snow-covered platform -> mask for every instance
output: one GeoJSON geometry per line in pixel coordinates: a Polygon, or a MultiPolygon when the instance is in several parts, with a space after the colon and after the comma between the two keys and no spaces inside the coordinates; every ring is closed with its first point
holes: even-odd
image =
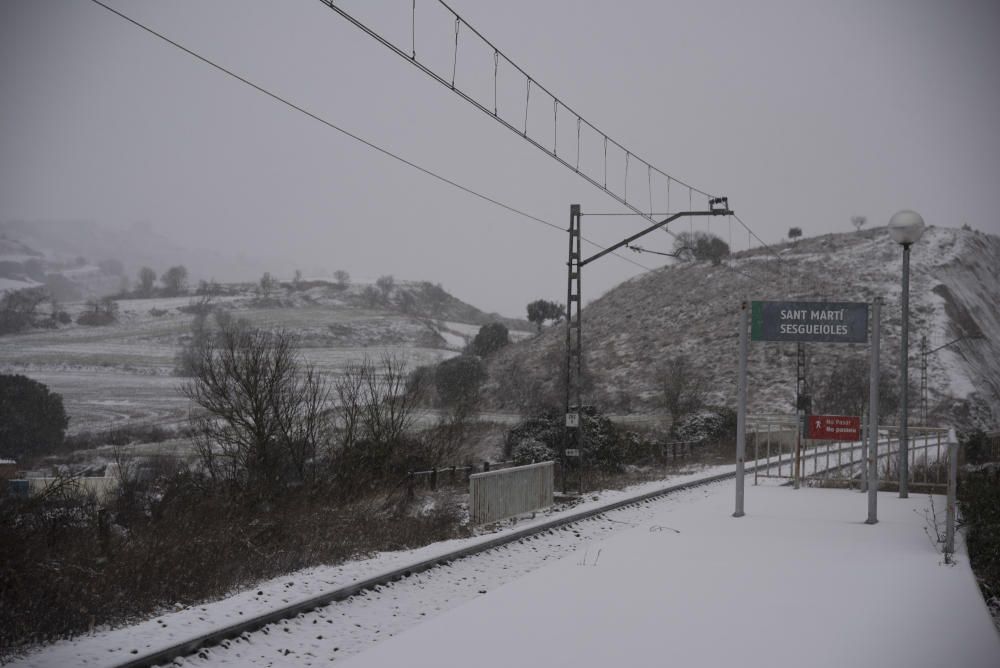
{"type": "Polygon", "coordinates": [[[935,519],[943,532],[944,498],[916,495],[904,500],[886,492],[879,496],[879,524],[866,526],[866,497],[856,491],[747,487],[745,518],[732,518],[732,487],[714,486],[697,502],[666,506],[655,519],[580,551],[372,647],[346,662],[352,668],[416,665],[491,668],[522,666],[618,667],[646,665],[701,666],[958,667],[1000,667],[1000,638],[977,588],[961,540],[952,566],[945,563],[936,539],[935,519]]]}

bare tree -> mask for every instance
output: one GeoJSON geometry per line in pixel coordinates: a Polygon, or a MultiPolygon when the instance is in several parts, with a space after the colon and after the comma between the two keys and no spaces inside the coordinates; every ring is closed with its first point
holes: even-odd
{"type": "Polygon", "coordinates": [[[144,296],[148,296],[152,294],[154,285],[156,280],[156,274],[154,270],[148,267],[143,267],[139,270],[138,277],[139,284],[137,287],[137,291],[144,296]]]}
{"type": "Polygon", "coordinates": [[[867,223],[867,216],[862,216],[856,215],[851,217],[851,223],[857,231],[860,231],[863,226],[867,223]]]}
{"type": "Polygon", "coordinates": [[[181,294],[187,290],[187,286],[188,270],[182,265],[178,265],[169,268],[161,277],[160,280],[164,287],[164,292],[169,296],[176,296],[181,294]]]}
{"type": "Polygon", "coordinates": [[[327,440],[330,426],[326,409],[330,392],[326,383],[313,368],[302,365],[294,336],[285,331],[269,332],[251,328],[240,322],[226,321],[199,354],[194,364],[194,379],[183,387],[184,394],[204,410],[203,415],[193,418],[196,434],[196,447],[205,469],[214,479],[234,484],[236,489],[254,496],[268,496],[289,483],[315,481],[315,462],[327,440]]]}
{"type": "Polygon", "coordinates": [[[360,363],[348,366],[334,383],[334,391],[337,399],[336,422],[336,434],[337,448],[334,454],[334,474],[343,487],[355,487],[373,484],[384,479],[412,453],[405,450],[409,445],[405,436],[412,424],[420,395],[420,388],[407,372],[405,362],[399,358],[386,353],[376,362],[366,358],[360,363]]]}
{"type": "Polygon", "coordinates": [[[259,281],[259,285],[258,290],[261,295],[266,298],[269,297],[271,292],[274,291],[277,286],[277,280],[272,276],[270,272],[264,272],[259,281]]]}
{"type": "Polygon", "coordinates": [[[381,292],[384,301],[388,302],[390,296],[395,284],[393,275],[382,275],[376,281],[376,286],[381,292]]]}
{"type": "MultiPolygon", "coordinates": [[[[870,375],[869,362],[861,357],[851,357],[838,361],[826,377],[821,380],[816,399],[817,409],[826,413],[858,416],[866,414],[869,405],[870,375]]],[[[880,369],[879,384],[879,412],[882,417],[890,416],[897,410],[899,402],[898,379],[884,367],[880,369]]],[[[910,394],[914,393],[911,387],[910,394]]]]}
{"type": "Polygon", "coordinates": [[[347,271],[341,270],[336,270],[333,275],[337,283],[340,288],[347,288],[350,284],[350,275],[347,271]]]}
{"type": "Polygon", "coordinates": [[[680,422],[682,418],[700,409],[704,406],[707,391],[707,384],[703,375],[697,370],[689,359],[682,354],[671,358],[659,369],[658,378],[662,402],[671,420],[672,427],[680,422]]]}

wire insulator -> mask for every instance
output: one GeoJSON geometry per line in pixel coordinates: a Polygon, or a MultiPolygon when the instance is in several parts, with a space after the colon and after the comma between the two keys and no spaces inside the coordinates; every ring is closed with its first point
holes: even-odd
{"type": "Polygon", "coordinates": [[[461,19],[456,16],[455,23],[455,35],[453,57],[453,70],[451,80],[451,87],[454,91],[457,66],[457,57],[459,38],[461,19]]]}
{"type": "Polygon", "coordinates": [[[527,126],[528,116],[530,101],[531,79],[527,77],[526,82],[526,101],[525,108],[524,129],[523,133],[526,138],[527,135],[527,126]]]}
{"type": "Polygon", "coordinates": [[[499,58],[499,53],[495,48],[494,53],[494,116],[498,116],[497,89],[498,76],[499,58]]]}

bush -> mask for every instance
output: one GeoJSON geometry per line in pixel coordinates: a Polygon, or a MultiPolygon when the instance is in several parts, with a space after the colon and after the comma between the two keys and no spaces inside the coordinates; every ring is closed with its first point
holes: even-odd
{"type": "Polygon", "coordinates": [[[66,437],[64,450],[71,450],[88,449],[108,445],[114,445],[118,446],[136,443],[159,443],[189,433],[187,429],[169,430],[163,426],[152,424],[127,424],[120,426],[98,431],[85,430],[66,437]]]}
{"type": "Polygon", "coordinates": [[[480,357],[486,357],[496,352],[506,346],[510,343],[508,328],[501,323],[491,323],[482,326],[470,345],[470,352],[480,357]]]}
{"type": "Polygon", "coordinates": [[[965,538],[971,565],[979,583],[985,599],[995,618],[1000,618],[1000,468],[993,466],[977,471],[966,473],[959,482],[958,498],[961,514],[961,523],[965,531],[965,538]]]}
{"type": "Polygon", "coordinates": [[[480,388],[487,375],[484,363],[477,356],[463,355],[442,362],[437,366],[434,375],[434,384],[438,398],[443,406],[451,408],[473,408],[478,405],[480,388]]]}
{"type": "Polygon", "coordinates": [[[104,326],[112,324],[117,321],[113,314],[105,312],[99,312],[89,311],[79,315],[76,322],[81,325],[90,326],[104,326]]]}
{"type": "Polygon", "coordinates": [[[69,421],[64,408],[61,395],[52,392],[43,384],[22,375],[12,375],[0,374],[0,449],[0,457],[12,457],[19,460],[58,451],[63,445],[65,432],[69,421]]]}
{"type": "Polygon", "coordinates": [[[33,325],[33,318],[28,314],[17,312],[0,310],[0,335],[15,334],[23,331],[29,328],[33,325]]]}
{"type": "Polygon", "coordinates": [[[988,457],[988,440],[986,434],[981,430],[975,430],[971,432],[963,432],[960,436],[960,443],[964,450],[967,463],[975,465],[984,463],[988,457]]]}
{"type": "MultiPolygon", "coordinates": [[[[608,418],[602,415],[591,405],[582,410],[581,418],[583,433],[583,445],[582,452],[586,466],[608,472],[619,472],[626,462],[625,455],[627,449],[626,438],[608,418]]],[[[519,446],[526,442],[539,442],[554,453],[561,452],[565,435],[564,416],[560,413],[549,413],[529,418],[509,431],[506,438],[508,456],[513,457],[519,446]]]]}
{"type": "Polygon", "coordinates": [[[556,451],[541,441],[528,438],[524,438],[513,447],[512,459],[517,466],[552,460],[556,458],[556,451]]]}
{"type": "Polygon", "coordinates": [[[187,283],[188,273],[186,268],[182,265],[178,265],[169,268],[161,277],[160,280],[164,287],[164,294],[168,296],[176,296],[187,292],[187,283]]]}
{"type": "Polygon", "coordinates": [[[688,415],[679,421],[674,430],[675,435],[682,441],[695,441],[704,443],[717,442],[734,436],[736,429],[736,413],[727,407],[717,407],[688,415]]]}
{"type": "Polygon", "coordinates": [[[0,663],[27,644],[56,640],[85,632],[95,625],[120,624],[179,604],[188,605],[227,595],[235,589],[310,566],[336,563],[381,551],[406,549],[464,535],[458,508],[445,497],[430,513],[400,512],[383,497],[363,496],[347,502],[332,501],[325,489],[295,488],[265,505],[247,506],[198,475],[182,470],[145,483],[136,482],[105,510],[73,491],[69,484],[42,496],[24,500],[0,495],[0,646],[0,663]]]}

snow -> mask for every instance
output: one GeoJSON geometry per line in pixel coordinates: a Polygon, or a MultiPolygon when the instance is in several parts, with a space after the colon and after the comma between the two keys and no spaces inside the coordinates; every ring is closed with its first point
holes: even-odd
{"type": "Polygon", "coordinates": [[[0,293],[11,291],[15,291],[27,288],[35,287],[42,284],[30,280],[24,281],[6,278],[0,278],[0,293]]]}
{"type": "Polygon", "coordinates": [[[762,487],[748,489],[746,518],[731,518],[732,486],[718,486],[697,503],[664,506],[654,518],[606,540],[586,547],[356,656],[346,664],[352,668],[413,664],[421,656],[434,666],[504,667],[519,665],[565,665],[577,668],[660,664],[704,666],[828,666],[987,667],[1000,663],[1000,640],[976,586],[964,550],[956,553],[957,565],[946,565],[928,527],[931,503],[940,517],[943,497],[880,495],[880,522],[873,526],[863,524],[864,496],[851,491],[762,487]]]}
{"type": "MultiPolygon", "coordinates": [[[[647,665],[659,657],[678,665],[722,665],[739,660],[740,665],[880,666],[996,665],[1000,643],[959,542],[955,566],[944,565],[939,546],[931,540],[942,521],[942,497],[879,495],[879,525],[865,526],[866,496],[853,491],[746,486],[746,518],[732,519],[733,485],[730,481],[670,495],[640,506],[629,507],[416,575],[200,651],[182,660],[184,666],[317,666],[351,657],[351,666],[426,665],[454,666],[569,665],[578,666],[647,665]]],[[[373,575],[493,537],[489,534],[287,575],[216,602],[170,612],[134,626],[55,643],[15,662],[13,666],[98,666],[121,663],[146,652],[373,575]]],[[[590,497],[574,511],[664,486],[661,481],[590,497]]],[[[672,483],[706,476],[724,468],[718,467],[678,477],[672,483]]],[[[517,529],[552,518],[541,516],[516,525],[517,529]]]]}
{"type": "Polygon", "coordinates": [[[437,332],[444,340],[449,349],[462,350],[469,341],[465,337],[443,328],[437,330],[437,332]]]}

